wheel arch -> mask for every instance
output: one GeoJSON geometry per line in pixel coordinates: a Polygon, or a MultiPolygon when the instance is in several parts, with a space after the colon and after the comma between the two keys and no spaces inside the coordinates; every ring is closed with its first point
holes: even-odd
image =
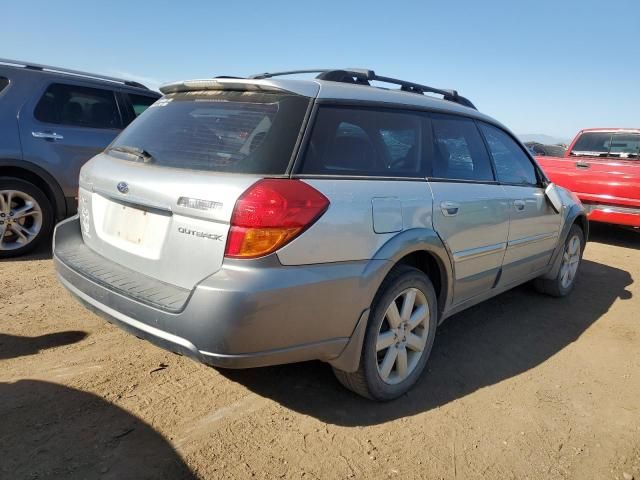
{"type": "Polygon", "coordinates": [[[373,257],[372,262],[385,260],[384,269],[378,277],[378,281],[375,290],[377,292],[381,284],[395,266],[401,264],[412,266],[424,272],[430,279],[436,291],[438,302],[438,309],[441,313],[445,311],[452,297],[453,283],[453,269],[451,260],[444,244],[435,231],[430,229],[417,228],[404,231],[395,236],[383,245],[373,257]]]}
{"type": "MultiPolygon", "coordinates": [[[[438,302],[439,324],[444,318],[443,314],[447,309],[452,299],[453,287],[453,270],[451,259],[443,242],[434,230],[425,228],[416,228],[401,232],[389,240],[380,248],[369,262],[363,273],[363,278],[368,280],[370,284],[370,298],[372,303],[385,279],[394,267],[400,264],[411,265],[425,272],[430,278],[436,290],[438,302]],[[437,274],[439,283],[438,287],[430,275],[437,274]]],[[[355,327],[348,344],[338,357],[329,361],[333,367],[344,372],[355,372],[359,367],[363,341],[370,312],[368,307],[361,315],[355,327]]]]}
{"type": "Polygon", "coordinates": [[[50,201],[54,210],[56,220],[61,220],[66,216],[67,212],[65,198],[62,190],[55,178],[44,169],[32,163],[19,160],[5,159],[0,159],[0,176],[16,177],[30,182],[40,188],[50,201]]]}
{"type": "Polygon", "coordinates": [[[582,212],[577,215],[572,224],[576,224],[582,228],[584,236],[585,242],[589,241],[588,240],[589,232],[589,222],[586,213],[582,212]]]}
{"type": "Polygon", "coordinates": [[[565,221],[558,238],[558,242],[556,246],[550,262],[551,269],[544,275],[540,278],[547,279],[555,278],[561,266],[561,260],[563,248],[571,227],[576,224],[582,229],[585,241],[585,247],[589,234],[589,223],[583,205],[575,204],[567,210],[565,221]]]}

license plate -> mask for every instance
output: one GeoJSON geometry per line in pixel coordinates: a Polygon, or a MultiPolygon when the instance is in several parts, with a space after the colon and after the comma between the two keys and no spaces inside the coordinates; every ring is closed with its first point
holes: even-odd
{"type": "Polygon", "coordinates": [[[113,236],[134,244],[142,244],[145,240],[145,234],[150,218],[150,214],[146,211],[139,209],[121,205],[113,205],[105,219],[107,224],[105,230],[109,232],[113,236]]]}

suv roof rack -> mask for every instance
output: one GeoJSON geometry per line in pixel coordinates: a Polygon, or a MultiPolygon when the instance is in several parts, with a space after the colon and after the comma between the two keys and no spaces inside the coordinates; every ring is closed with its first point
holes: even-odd
{"type": "Polygon", "coordinates": [[[420,94],[431,93],[442,95],[444,100],[451,101],[470,108],[477,109],[471,101],[464,97],[459,95],[456,90],[442,89],[432,87],[389,77],[377,75],[373,70],[348,68],[350,69],[320,69],[298,70],[268,73],[263,73],[250,76],[251,79],[264,79],[279,76],[308,73],[318,73],[316,79],[331,81],[361,85],[371,86],[370,82],[375,81],[392,84],[400,86],[401,91],[420,94]]]}
{"type": "Polygon", "coordinates": [[[119,83],[129,86],[140,88],[148,90],[148,87],[138,82],[126,80],[118,78],[75,70],[58,67],[50,66],[28,62],[0,58],[0,64],[5,65],[24,68],[29,70],[46,71],[71,75],[82,77],[119,83]]]}

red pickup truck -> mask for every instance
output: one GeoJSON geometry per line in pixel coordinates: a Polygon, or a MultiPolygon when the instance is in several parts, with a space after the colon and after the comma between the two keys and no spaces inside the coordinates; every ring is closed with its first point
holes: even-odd
{"type": "Polygon", "coordinates": [[[536,158],[549,180],[574,192],[580,199],[589,213],[589,220],[636,227],[640,227],[640,129],[601,128],[580,130],[563,157],[540,156],[536,158]]]}

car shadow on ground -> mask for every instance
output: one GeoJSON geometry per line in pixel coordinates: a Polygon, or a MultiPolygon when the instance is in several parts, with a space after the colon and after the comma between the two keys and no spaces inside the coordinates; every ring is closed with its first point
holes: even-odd
{"type": "Polygon", "coordinates": [[[0,383],[0,450],[2,457],[0,464],[0,478],[129,479],[193,479],[197,478],[163,436],[138,418],[95,395],[48,382],[32,380],[23,380],[13,383],[0,383]]]}
{"type": "Polygon", "coordinates": [[[40,246],[36,247],[34,251],[18,257],[12,258],[4,258],[0,259],[0,263],[6,263],[19,261],[23,261],[46,260],[52,258],[52,248],[51,241],[44,241],[40,246]]]}
{"type": "Polygon", "coordinates": [[[632,294],[626,288],[634,281],[628,272],[595,262],[584,260],[575,289],[569,297],[562,299],[553,298],[539,294],[529,285],[523,285],[448,319],[438,330],[434,348],[425,373],[409,393],[392,402],[380,404],[361,398],[342,388],[335,379],[328,364],[313,362],[249,370],[221,370],[222,374],[259,394],[270,398],[291,409],[317,418],[328,423],[349,426],[363,426],[377,424],[427,411],[470,394],[483,387],[492,385],[525,372],[539,365],[571,343],[604,314],[617,299],[629,300],[632,294]]]}
{"type": "Polygon", "coordinates": [[[627,248],[640,249],[640,229],[626,228],[613,225],[604,224],[591,221],[590,226],[589,241],[603,244],[607,244],[627,248]]]}
{"type": "Polygon", "coordinates": [[[81,341],[87,336],[86,332],[80,331],[66,331],[47,334],[35,337],[29,337],[17,336],[0,333],[0,360],[6,360],[12,358],[35,354],[42,350],[67,345],[81,341]]]}

